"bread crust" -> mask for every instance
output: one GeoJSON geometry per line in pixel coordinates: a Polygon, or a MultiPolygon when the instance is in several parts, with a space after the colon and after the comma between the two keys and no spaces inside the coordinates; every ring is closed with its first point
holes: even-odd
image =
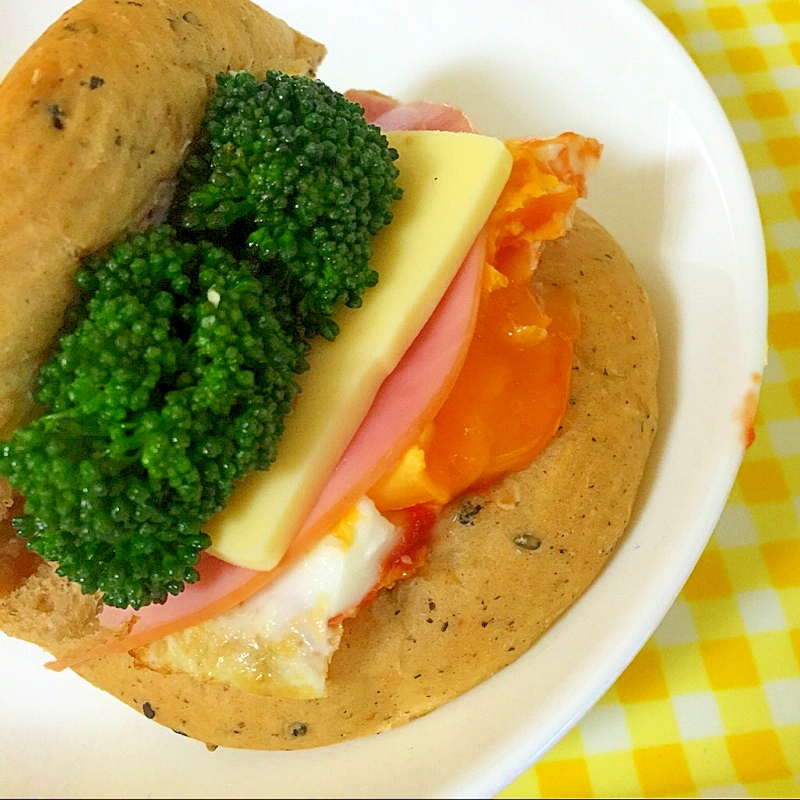
{"type": "Polygon", "coordinates": [[[74,291],[72,280],[80,258],[109,244],[125,231],[144,227],[166,207],[171,196],[173,179],[200,122],[217,73],[231,69],[262,73],[271,67],[302,74],[315,71],[326,50],[248,0],[84,0],[49,27],[14,66],[0,85],[0,378],[0,440],[33,413],[32,386],[35,373],[46,356],[74,291]]]}
{"type": "MultiPolygon", "coordinates": [[[[483,494],[460,499],[441,515],[428,564],[414,577],[383,593],[346,625],[343,641],[331,664],[326,699],[302,700],[257,696],[223,685],[202,682],[183,674],[162,674],[143,666],[128,654],[104,657],[75,667],[80,675],[160,723],[209,744],[258,749],[292,749],[318,746],[388,730],[422,715],[473,687],[524,653],[592,583],[620,541],[629,522],[657,424],[658,341],[652,309],[634,269],[612,237],[595,220],[578,211],[574,230],[546,247],[535,280],[570,287],[578,302],[583,333],[575,348],[570,402],[557,437],[528,469],[508,477],[483,494]]],[[[80,637],[96,635],[96,599],[83,596],[43,565],[0,604],[0,626],[12,635],[35,641],[57,654],[69,652],[80,637]]]]}

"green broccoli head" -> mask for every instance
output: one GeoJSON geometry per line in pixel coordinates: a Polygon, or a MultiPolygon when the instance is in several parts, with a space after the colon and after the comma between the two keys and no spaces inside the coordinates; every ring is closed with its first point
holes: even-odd
{"type": "Polygon", "coordinates": [[[341,304],[358,308],[364,291],[379,278],[370,265],[371,237],[391,220],[391,204],[402,194],[397,184],[396,151],[391,148],[378,128],[365,122],[361,108],[316,79],[271,72],[261,83],[248,73],[220,74],[201,132],[180,176],[180,201],[174,210],[179,225],[208,237],[214,231],[241,236],[252,253],[261,259],[275,292],[289,299],[294,322],[302,339],[319,334],[332,339],[339,330],[331,315],[341,304]]]}
{"type": "Polygon", "coordinates": [[[197,578],[196,562],[210,541],[201,529],[208,518],[223,508],[238,478],[271,465],[298,387],[294,376],[305,369],[310,340],[319,333],[332,339],[338,331],[331,314],[342,304],[357,308],[364,290],[378,280],[369,263],[372,236],[391,219],[390,206],[399,195],[395,153],[377,128],[366,123],[359,108],[317,81],[272,73],[262,84],[246,73],[221,75],[199,136],[182,167],[168,225],[128,238],[85,260],[77,276],[78,301],[70,310],[52,359],[40,370],[37,397],[45,413],[0,446],[0,471],[26,499],[25,513],[13,522],[31,550],[58,564],[58,571],[90,593],[100,591],[107,605],[138,607],[161,602],[197,578]]]}
{"type": "Polygon", "coordinates": [[[166,225],[116,244],[106,255],[90,257],[76,279],[83,296],[52,359],[40,370],[38,400],[49,410],[3,445],[0,470],[26,498],[25,515],[14,522],[31,550],[58,564],[59,573],[79,583],[86,592],[102,591],[107,604],[137,607],[166,599],[197,578],[195,563],[210,539],[200,531],[203,523],[224,505],[237,477],[270,466],[297,388],[295,373],[304,368],[305,347],[282,328],[271,309],[274,305],[252,266],[209,244],[181,242],[166,225]]]}

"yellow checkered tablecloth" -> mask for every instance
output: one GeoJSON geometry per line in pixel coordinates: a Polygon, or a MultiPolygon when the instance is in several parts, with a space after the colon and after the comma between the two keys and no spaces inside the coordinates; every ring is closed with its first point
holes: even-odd
{"type": "Polygon", "coordinates": [[[643,0],[686,48],[712,86],[737,135],[754,183],[765,232],[769,286],[769,362],[765,371],[754,443],[746,455],[727,506],[707,548],[672,609],[642,651],[598,704],[558,745],[502,793],[501,797],[800,797],[800,0],[726,2],[722,0],[643,0]]]}

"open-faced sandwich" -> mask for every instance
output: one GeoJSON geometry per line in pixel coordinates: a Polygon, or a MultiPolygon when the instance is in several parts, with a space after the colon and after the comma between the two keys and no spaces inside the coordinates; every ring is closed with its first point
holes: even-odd
{"type": "Polygon", "coordinates": [[[426,102],[402,103],[373,91],[338,93],[314,77],[326,50],[247,0],[84,0],[46,30],[0,84],[0,624],[8,634],[35,642],[55,654],[55,669],[70,668],[164,726],[213,745],[270,749],[318,746],[385,730],[420,716],[468,690],[524,653],[597,576],[627,528],[656,427],[658,344],[651,307],[634,269],[612,237],[576,206],[601,155],[601,144],[580,134],[502,141],[477,133],[460,109],[426,102]]]}

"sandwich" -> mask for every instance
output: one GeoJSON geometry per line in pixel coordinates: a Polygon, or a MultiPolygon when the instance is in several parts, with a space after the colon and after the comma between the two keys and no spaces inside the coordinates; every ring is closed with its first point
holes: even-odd
{"type": "MultiPolygon", "coordinates": [[[[119,3],[84,0],[47,30],[0,86],[2,128],[0,182],[8,202],[0,213],[0,281],[7,306],[0,347],[3,496],[0,625],[8,634],[36,642],[56,655],[56,668],[69,667],[155,721],[211,745],[272,749],[313,747],[386,730],[433,710],[521,656],[595,578],[625,532],[656,429],[658,346],[651,308],[634,269],[612,237],[576,206],[601,152],[598,142],[576,134],[501,142],[477,133],[458,109],[426,103],[403,104],[375,92],[334,93],[314,78],[325,49],[245,0],[119,3]],[[236,128],[216,151],[216,138],[253,98],[307,97],[326,96],[316,115],[339,114],[324,130],[350,125],[366,155],[358,188],[344,187],[334,222],[341,228],[353,208],[370,208],[368,264],[337,296],[338,308],[321,310],[288,279],[303,246],[334,227],[321,219],[299,236],[268,228],[317,201],[274,209],[275,162],[267,158],[258,185],[273,203],[263,214],[218,193],[237,181],[250,140],[236,128]],[[185,348],[166,365],[162,317],[115,295],[92,317],[107,287],[153,282],[150,265],[193,263],[192,334],[187,311],[173,326],[202,353],[239,352],[229,333],[248,312],[244,339],[263,329],[270,346],[270,372],[231,358],[189,363],[185,348]],[[253,452],[225,491],[179,483],[198,462],[207,476],[219,433],[232,420],[253,452]],[[127,382],[103,372],[111,319],[115,353],[142,350],[159,369],[127,382]],[[182,435],[159,435],[165,409],[193,435],[201,404],[217,413],[203,431],[204,460],[192,462],[182,435]],[[154,485],[173,488],[162,517],[150,517],[154,485]],[[172,550],[169,569],[130,566],[167,562],[155,541],[172,550]],[[111,451],[123,465],[101,486],[111,451]],[[260,223],[243,246],[236,237],[255,216],[260,223]],[[105,446],[94,437],[98,424],[117,432],[105,446]],[[114,414],[135,404],[140,426],[114,414]],[[241,385],[242,395],[226,405],[230,384],[241,385]],[[192,376],[191,404],[177,405],[192,376]],[[29,178],[33,163],[40,165],[41,183],[29,178]],[[99,519],[109,530],[99,546],[99,519]],[[150,258],[156,245],[171,256],[150,258]]],[[[188,279],[178,270],[172,284],[181,297],[188,279]]]]}

